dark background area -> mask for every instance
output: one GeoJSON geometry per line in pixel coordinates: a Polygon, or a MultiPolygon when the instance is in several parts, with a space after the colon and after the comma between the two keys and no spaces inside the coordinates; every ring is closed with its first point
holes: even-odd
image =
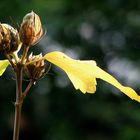
{"type": "MultiPolygon", "coordinates": [[[[24,15],[33,10],[35,12],[40,16],[44,28],[47,29],[47,34],[36,46],[31,49],[35,54],[48,52],[56,50],[62,51],[74,58],[79,59],[91,59],[95,60],[99,66],[113,75],[124,85],[130,86],[140,93],[140,0],[85,0],[11,0],[0,0],[0,22],[8,23],[18,29],[24,15]]],[[[23,106],[21,126],[20,140],[104,140],[138,140],[140,137],[140,104],[130,99],[115,88],[108,84],[100,80],[98,80],[97,90],[95,94],[88,94],[84,95],[80,91],[76,91],[64,72],[53,65],[51,70],[48,75],[36,83],[32,89],[29,95],[26,99],[23,106]]],[[[13,122],[14,116],[15,84],[14,75],[11,69],[9,67],[0,79],[0,140],[12,140],[13,122]]],[[[24,85],[25,87],[28,83],[25,78],[24,85]]],[[[4,58],[0,53],[0,59],[4,58]]]]}

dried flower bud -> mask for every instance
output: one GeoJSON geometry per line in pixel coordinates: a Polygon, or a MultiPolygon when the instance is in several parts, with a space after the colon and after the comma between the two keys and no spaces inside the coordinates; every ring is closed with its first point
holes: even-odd
{"type": "Polygon", "coordinates": [[[26,65],[25,70],[30,79],[36,80],[41,78],[45,73],[46,72],[45,69],[45,63],[43,59],[42,61],[42,54],[37,55],[33,55],[32,52],[27,59],[27,61],[26,62],[31,64],[26,65]]]}
{"type": "Polygon", "coordinates": [[[32,11],[31,13],[26,14],[24,18],[23,19],[20,29],[20,33],[19,31],[21,40],[26,46],[31,46],[36,44],[41,38],[43,34],[43,31],[41,23],[39,16],[32,11]]]}
{"type": "Polygon", "coordinates": [[[18,50],[18,49],[20,42],[19,35],[16,29],[15,29],[11,26],[7,24],[0,24],[0,52],[4,52],[8,54],[12,53],[17,50],[18,50]]]}

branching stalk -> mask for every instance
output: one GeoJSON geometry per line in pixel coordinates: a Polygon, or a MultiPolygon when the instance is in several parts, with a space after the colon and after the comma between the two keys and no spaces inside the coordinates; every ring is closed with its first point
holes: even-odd
{"type": "MultiPolygon", "coordinates": [[[[8,24],[0,24],[0,47],[1,45],[0,51],[3,52],[9,61],[11,65],[14,70],[16,77],[16,91],[15,112],[14,129],[13,136],[13,140],[19,140],[20,121],[22,105],[25,98],[28,94],[31,87],[34,83],[33,79],[37,80],[41,78],[44,74],[45,72],[45,68],[44,57],[42,57],[42,54],[38,55],[36,55],[28,57],[28,54],[29,48],[39,42],[43,35],[43,31],[42,26],[40,19],[40,17],[32,11],[33,12],[31,12],[24,16],[22,23],[21,23],[19,31],[14,28],[8,24]],[[22,82],[23,78],[22,75],[24,71],[29,77],[30,81],[24,92],[22,92],[22,82]],[[22,49],[23,47],[23,51],[21,56],[22,57],[18,56],[18,52],[22,49]]],[[[5,70],[6,66],[2,66],[1,70],[2,72],[5,70]]]]}

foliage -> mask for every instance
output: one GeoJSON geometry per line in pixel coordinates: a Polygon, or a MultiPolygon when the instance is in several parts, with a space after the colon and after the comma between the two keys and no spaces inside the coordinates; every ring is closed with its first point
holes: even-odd
{"type": "MultiPolygon", "coordinates": [[[[26,1],[21,1],[13,0],[11,5],[11,0],[1,0],[1,11],[0,15],[1,21],[9,22],[9,12],[12,19],[12,24],[19,23],[24,14],[33,10],[41,16],[44,24],[44,28],[47,28],[47,34],[44,38],[38,45],[40,50],[45,52],[59,49],[76,57],[82,59],[94,59],[102,68],[106,69],[112,73],[124,84],[131,85],[140,94],[139,82],[140,83],[139,73],[140,69],[139,58],[139,42],[140,38],[139,31],[140,28],[139,7],[140,2],[137,0],[133,1],[129,0],[127,2],[124,0],[89,1],[89,0],[84,1],[62,0],[58,1],[54,0],[26,1]]],[[[21,140],[24,139],[59,140],[75,140],[79,139],[84,140],[95,140],[116,139],[129,140],[136,139],[140,137],[139,131],[140,127],[140,122],[139,103],[130,100],[124,96],[119,96],[120,94],[114,88],[110,90],[111,87],[99,81],[97,86],[99,94],[91,95],[84,95],[79,92],[75,94],[75,92],[67,80],[57,68],[53,68],[53,72],[45,78],[41,80],[32,90],[31,96],[26,99],[24,109],[23,107],[22,129],[21,140]]],[[[13,120],[13,107],[15,88],[13,75],[8,69],[4,76],[0,80],[0,88],[1,92],[0,97],[0,112],[1,116],[0,123],[0,139],[9,140],[13,137],[8,137],[12,130],[11,120],[13,120]]],[[[38,52],[38,49],[32,48],[37,52],[38,52]]],[[[27,85],[26,78],[24,84],[27,85]]]]}

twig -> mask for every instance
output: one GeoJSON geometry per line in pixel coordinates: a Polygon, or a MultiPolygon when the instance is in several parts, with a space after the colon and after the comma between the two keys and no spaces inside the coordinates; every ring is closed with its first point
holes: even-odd
{"type": "Polygon", "coordinates": [[[28,94],[30,89],[34,83],[33,79],[32,81],[31,79],[28,85],[23,93],[21,98],[22,98],[23,101],[24,99],[27,95],[28,94]]]}

